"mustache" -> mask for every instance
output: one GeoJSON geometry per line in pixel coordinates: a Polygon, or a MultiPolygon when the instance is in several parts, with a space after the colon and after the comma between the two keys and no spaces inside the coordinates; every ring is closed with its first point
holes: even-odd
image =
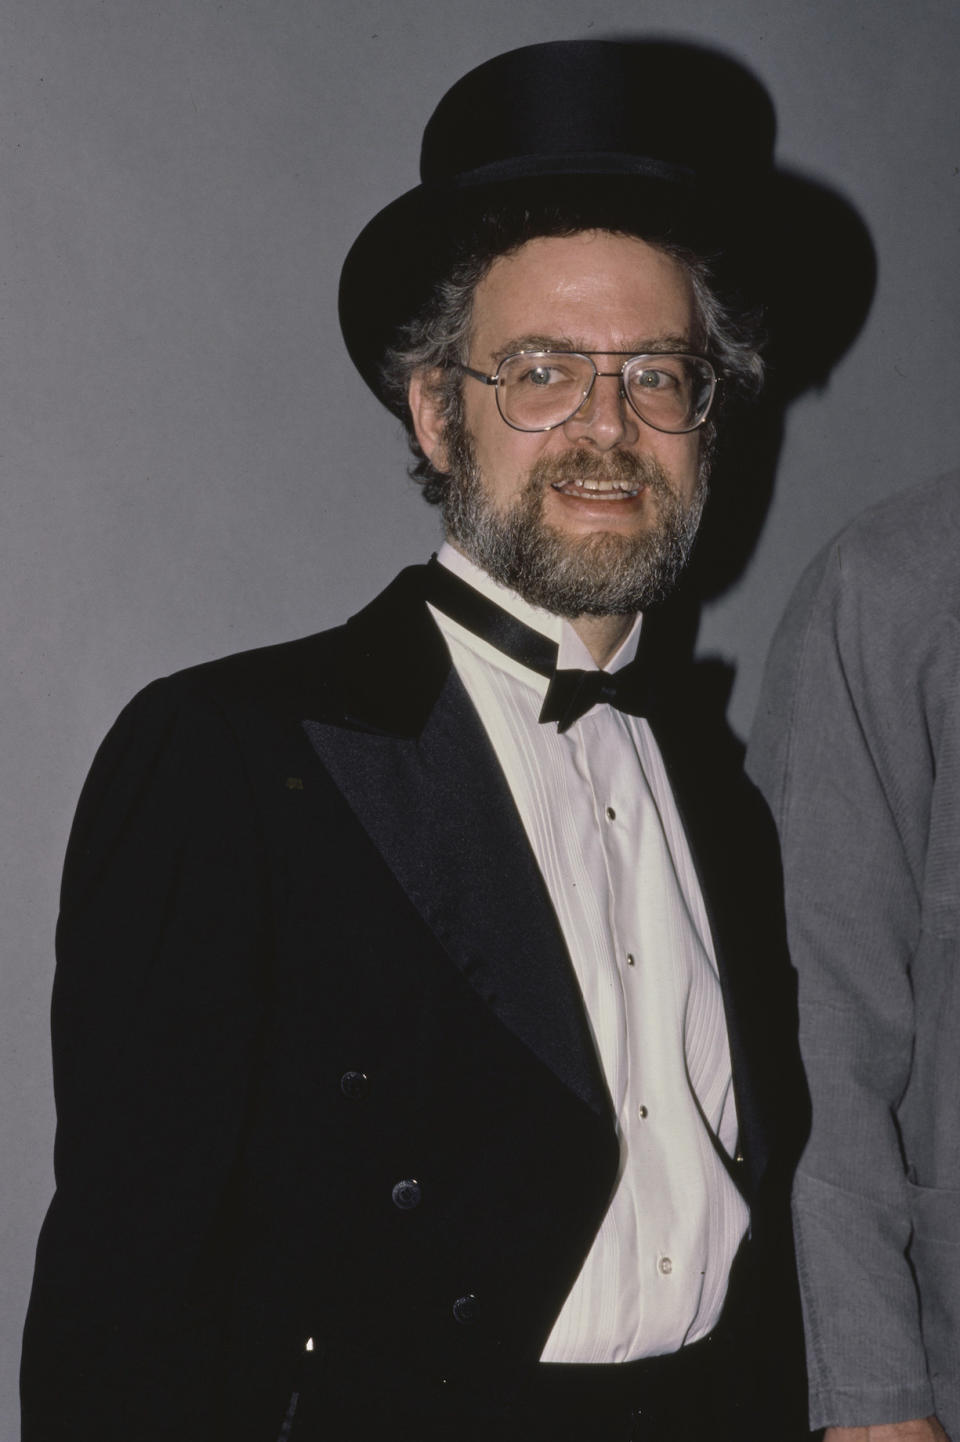
{"type": "Polygon", "coordinates": [[[530,468],[529,481],[531,487],[541,488],[551,485],[587,480],[615,483],[626,483],[632,487],[643,485],[656,493],[670,490],[666,472],[654,457],[637,455],[627,450],[614,450],[597,455],[586,450],[575,450],[550,457],[542,457],[530,468]]]}

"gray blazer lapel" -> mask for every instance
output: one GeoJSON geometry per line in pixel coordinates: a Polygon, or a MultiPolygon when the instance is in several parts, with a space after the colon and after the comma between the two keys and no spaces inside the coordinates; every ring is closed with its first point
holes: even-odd
{"type": "Polygon", "coordinates": [[[600,1115],[610,1115],[610,1105],[579,991],[558,923],[495,754],[456,674],[449,668],[421,732],[413,736],[314,720],[303,722],[309,739],[358,818],[413,903],[473,987],[507,1027],[573,1091],[600,1115]]]}

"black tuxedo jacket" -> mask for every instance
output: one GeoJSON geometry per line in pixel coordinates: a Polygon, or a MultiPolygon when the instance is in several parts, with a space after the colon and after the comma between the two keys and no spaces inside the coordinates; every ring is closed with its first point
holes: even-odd
{"type": "MultiPolygon", "coordinates": [[[[90,1437],[147,1442],[510,1436],[520,1395],[604,1214],[619,1163],[614,1119],[564,942],[500,769],[422,599],[423,569],[412,568],[344,628],[223,660],[154,683],[128,706],[101,749],[80,800],[64,874],[53,1019],[57,1104],[57,1191],[41,1235],[23,1358],[24,1442],[90,1437]]],[[[713,760],[687,708],[662,706],[653,720],[698,863],[719,954],[742,1138],[736,1175],[752,1208],[750,1305],[768,1342],[791,1309],[782,1222],[786,1180],[802,1136],[789,981],[776,915],[775,849],[752,797],[713,760]]],[[[773,1350],[799,1384],[791,1331],[773,1350]]]]}

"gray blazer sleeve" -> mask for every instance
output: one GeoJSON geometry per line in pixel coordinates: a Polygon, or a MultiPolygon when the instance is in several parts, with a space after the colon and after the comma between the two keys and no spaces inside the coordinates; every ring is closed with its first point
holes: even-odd
{"type": "Polygon", "coordinates": [[[774,812],[782,842],[790,948],[799,976],[801,1043],[813,1104],[813,1130],[795,1182],[794,1213],[811,1382],[811,1425],[867,1425],[937,1414],[954,1436],[960,1426],[960,1126],[960,970],[957,953],[960,852],[960,484],[956,478],[926,487],[868,513],[828,548],[806,573],[776,634],[747,763],[774,812]]]}

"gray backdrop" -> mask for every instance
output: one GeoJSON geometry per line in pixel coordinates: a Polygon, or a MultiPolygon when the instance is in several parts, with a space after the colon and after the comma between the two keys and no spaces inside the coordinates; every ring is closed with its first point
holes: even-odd
{"type": "Polygon", "coordinates": [[[862,334],[822,391],[805,395],[790,411],[771,513],[744,579],[704,614],[699,646],[738,668],[729,717],[740,735],[748,728],[769,635],[805,559],[863,505],[960,461],[960,357],[955,337],[960,275],[960,150],[956,112],[960,11],[956,0],[603,0],[77,0],[0,0],[0,453],[3,481],[0,587],[3,656],[2,835],[2,1301],[0,1305],[0,1438],[16,1436],[15,1374],[35,1236],[53,1183],[47,1015],[59,867],[74,803],[97,742],[126,698],[154,676],[213,655],[314,631],[354,610],[401,566],[434,547],[437,522],[405,475],[399,430],[349,368],[335,322],[338,263],[373,211],[413,183],[422,122],[441,93],[461,72],[498,51],[537,40],[639,29],[716,43],[746,61],[769,85],[778,110],[780,158],[832,183],[859,209],[880,257],[877,298],[862,334]]]}

